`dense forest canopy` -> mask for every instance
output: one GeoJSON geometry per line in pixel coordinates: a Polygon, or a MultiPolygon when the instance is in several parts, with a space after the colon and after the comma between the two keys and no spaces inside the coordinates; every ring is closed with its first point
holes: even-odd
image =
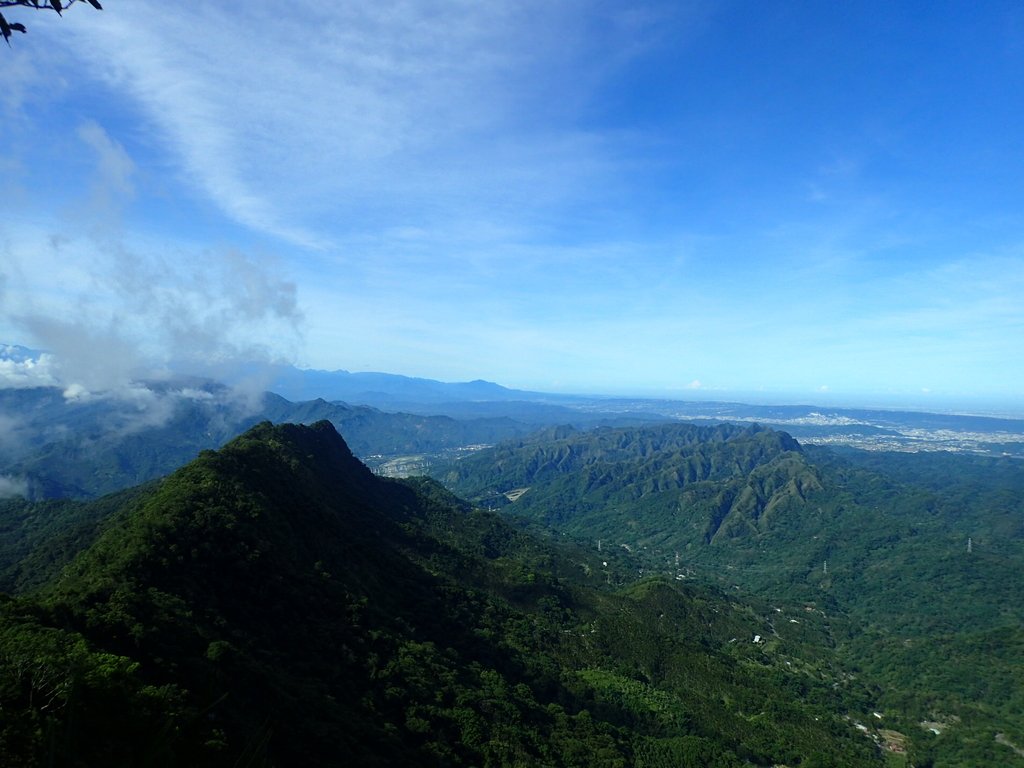
{"type": "Polygon", "coordinates": [[[852,681],[834,689],[824,660],[793,671],[765,656],[751,638],[768,632],[757,609],[723,595],[661,580],[635,582],[622,562],[609,565],[598,552],[553,544],[517,530],[492,513],[475,511],[430,481],[400,482],[377,478],[356,460],[328,422],[306,427],[259,425],[218,452],[210,452],[155,486],[60,511],[90,527],[82,551],[55,549],[21,559],[56,575],[3,602],[4,723],[0,738],[7,764],[31,765],[74,757],[87,764],[146,764],[158,752],[164,764],[233,765],[240,761],[286,765],[396,764],[449,765],[881,765],[879,750],[846,722],[839,703],[870,707],[871,691],[852,681]]]}
{"type": "Polygon", "coordinates": [[[669,425],[588,430],[558,428],[473,452],[440,473],[445,481],[500,510],[500,515],[460,500],[433,480],[377,478],[357,459],[329,422],[306,427],[264,423],[166,478],[97,501],[0,502],[2,603],[0,751],[9,765],[42,765],[74,758],[87,765],[165,765],[341,764],[623,766],[1012,765],[1023,737],[1018,720],[1022,605],[1012,585],[1020,557],[1021,467],[996,460],[969,459],[953,480],[945,457],[908,456],[888,464],[875,456],[804,448],[786,434],[758,427],[669,425]],[[968,529],[974,549],[969,560],[958,533],[968,529]]]}

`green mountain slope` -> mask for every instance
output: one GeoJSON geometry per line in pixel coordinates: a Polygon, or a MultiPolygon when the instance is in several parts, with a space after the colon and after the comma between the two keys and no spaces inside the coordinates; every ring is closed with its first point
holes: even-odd
{"type": "Polygon", "coordinates": [[[514,513],[595,538],[633,530],[646,547],[666,528],[676,532],[685,529],[689,541],[711,542],[720,537],[733,537],[763,530],[779,508],[805,499],[808,492],[821,486],[815,470],[803,458],[800,446],[786,434],[755,426],[743,428],[727,425],[705,427],[676,423],[652,427],[623,429],[605,428],[586,432],[563,428],[505,443],[447,466],[437,476],[460,494],[484,504],[503,506],[515,497],[514,513]]]}
{"type": "Polygon", "coordinates": [[[153,487],[152,483],[122,491],[92,502],[57,500],[31,502],[18,498],[0,500],[0,592],[22,592],[50,581],[78,554],[92,544],[105,528],[118,523],[138,498],[143,497],[153,487]]]}
{"type": "Polygon", "coordinates": [[[1020,688],[1006,682],[1020,679],[1014,649],[1019,649],[1024,613],[1018,575],[1024,561],[1024,465],[1015,460],[947,454],[889,455],[801,447],[785,434],[756,428],[707,428],[674,424],[638,430],[565,431],[494,446],[449,466],[438,476],[457,493],[610,550],[629,549],[648,571],[759,594],[789,615],[803,606],[826,614],[834,631],[837,661],[863,670],[880,689],[878,701],[891,722],[910,735],[916,762],[952,766],[1024,764],[1012,747],[1024,743],[1020,688]]]}
{"type": "Polygon", "coordinates": [[[814,657],[783,666],[749,638],[771,631],[761,610],[711,592],[655,579],[614,592],[605,584],[620,577],[600,554],[546,543],[511,527],[495,515],[472,510],[426,479],[405,483],[378,479],[355,459],[329,422],[308,427],[259,425],[218,452],[208,452],[158,485],[135,494],[107,517],[98,538],[55,579],[34,592],[0,603],[0,757],[5,765],[485,765],[614,766],[879,765],[880,751],[843,717],[851,703],[863,712],[872,694],[814,657]]]}

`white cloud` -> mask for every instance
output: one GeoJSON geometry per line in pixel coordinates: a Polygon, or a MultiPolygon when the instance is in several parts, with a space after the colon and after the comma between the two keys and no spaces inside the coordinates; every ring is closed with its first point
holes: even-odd
{"type": "Polygon", "coordinates": [[[232,248],[192,248],[158,239],[131,236],[123,229],[120,210],[134,196],[135,163],[123,146],[95,122],[86,122],[77,131],[82,144],[92,151],[95,162],[90,215],[77,222],[69,216],[62,228],[16,226],[7,235],[4,272],[0,277],[0,324],[28,336],[26,340],[51,353],[35,361],[0,361],[0,386],[61,385],[74,397],[131,386],[139,379],[161,375],[172,362],[216,364],[278,358],[298,339],[301,319],[295,283],[276,274],[271,257],[257,257],[232,248]]]}
{"type": "Polygon", "coordinates": [[[44,354],[37,359],[16,360],[0,357],[0,389],[9,388],[26,388],[56,386],[57,382],[55,371],[55,362],[52,355],[44,354]]]}
{"type": "Polygon", "coordinates": [[[152,3],[126,3],[113,14],[80,14],[68,34],[79,57],[114,89],[131,97],[144,111],[157,136],[170,151],[184,181],[197,187],[238,223],[306,245],[325,243],[323,224],[337,220],[339,211],[372,217],[381,207],[406,208],[407,217],[431,217],[435,206],[457,209],[487,201],[497,210],[514,201],[525,206],[570,187],[584,190],[607,158],[604,143],[573,127],[573,118],[609,67],[639,53],[658,32],[658,16],[640,13],[621,14],[576,2],[362,2],[300,0],[287,4],[198,4],[187,9],[152,3]]]}
{"type": "MultiPolygon", "coordinates": [[[[285,357],[298,341],[302,319],[294,283],[278,274],[272,257],[259,257],[228,247],[196,248],[158,238],[130,235],[124,230],[121,211],[135,193],[135,163],[125,148],[97,123],[84,123],[77,134],[83,146],[91,150],[96,163],[87,217],[68,216],[60,223],[33,226],[20,222],[3,233],[4,274],[0,274],[0,331],[48,351],[36,357],[0,352],[0,387],[58,386],[69,408],[88,399],[115,404],[107,426],[109,433],[122,435],[167,422],[182,399],[213,399],[199,389],[153,391],[138,382],[169,377],[172,365],[179,364],[196,373],[285,357]]],[[[225,394],[232,405],[247,409],[252,403],[251,391],[225,394]]]]}
{"type": "Polygon", "coordinates": [[[89,391],[82,385],[78,383],[72,383],[64,389],[62,394],[65,400],[69,402],[76,402],[88,400],[90,396],[89,391]]]}
{"type": "Polygon", "coordinates": [[[215,399],[214,393],[208,391],[188,387],[181,389],[179,393],[182,398],[199,402],[209,402],[215,399]]]}
{"type": "Polygon", "coordinates": [[[0,475],[0,499],[22,496],[27,496],[28,492],[28,484],[26,479],[7,475],[0,475]]]}
{"type": "Polygon", "coordinates": [[[53,354],[34,362],[0,361],[0,378],[7,386],[76,385],[93,392],[113,389],[139,379],[159,376],[173,363],[203,366],[281,359],[297,341],[302,318],[294,283],[277,275],[265,263],[236,250],[210,250],[181,259],[148,250],[150,246],[98,241],[78,236],[60,247],[61,257],[91,264],[90,274],[80,285],[72,275],[48,274],[34,265],[57,259],[46,242],[27,242],[19,252],[24,274],[4,314],[35,345],[53,354]],[[48,283],[53,276],[61,282],[48,283]]]}
{"type": "Polygon", "coordinates": [[[135,190],[133,179],[136,169],[135,163],[120,144],[112,139],[98,123],[90,120],[83,123],[79,126],[77,133],[80,140],[94,152],[97,163],[97,177],[94,184],[92,206],[100,212],[109,212],[110,209],[119,207],[134,196],[135,190]]]}
{"type": "Polygon", "coordinates": [[[0,457],[5,459],[10,458],[4,454],[15,454],[25,442],[23,431],[25,427],[25,419],[23,414],[0,413],[0,457]]]}

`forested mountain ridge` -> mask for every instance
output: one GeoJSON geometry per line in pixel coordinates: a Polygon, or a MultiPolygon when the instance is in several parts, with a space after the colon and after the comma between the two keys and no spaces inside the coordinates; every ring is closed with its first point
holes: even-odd
{"type": "Polygon", "coordinates": [[[769,631],[762,615],[741,602],[663,581],[643,582],[615,591],[604,584],[618,573],[597,553],[544,543],[456,500],[431,481],[399,482],[377,478],[355,459],[329,422],[308,427],[259,425],[218,452],[208,452],[154,487],[131,495],[110,514],[97,539],[55,578],[29,594],[0,602],[0,755],[5,765],[474,765],[627,766],[880,765],[880,751],[843,719],[850,706],[865,712],[872,694],[810,659],[793,670],[771,661],[749,637],[769,631]]]}
{"type": "Polygon", "coordinates": [[[1024,759],[1010,747],[1024,744],[1024,727],[1018,715],[1024,705],[1024,683],[1017,653],[1024,644],[1024,608],[1018,576],[1024,560],[1024,463],[1010,458],[943,453],[887,454],[799,446],[781,433],[730,428],[718,433],[675,424],[651,429],[550,433],[544,438],[510,441],[467,457],[438,475],[454,491],[535,524],[544,524],[610,551],[629,549],[647,571],[759,594],[779,607],[803,604],[827,611],[836,630],[836,659],[863,670],[881,690],[878,701],[890,723],[901,720],[921,764],[964,767],[1024,765],[1024,759]],[[700,447],[678,445],[701,436],[700,447]]]}
{"type": "Polygon", "coordinates": [[[563,526],[569,531],[596,536],[664,515],[676,517],[672,525],[698,528],[704,542],[764,529],[778,508],[801,499],[822,484],[814,468],[803,459],[801,446],[786,433],[755,426],[740,427],[732,425],[702,426],[672,423],[642,428],[602,428],[586,432],[562,427],[524,439],[509,441],[443,467],[436,475],[457,493],[484,504],[503,506],[513,494],[516,514],[563,526]]]}

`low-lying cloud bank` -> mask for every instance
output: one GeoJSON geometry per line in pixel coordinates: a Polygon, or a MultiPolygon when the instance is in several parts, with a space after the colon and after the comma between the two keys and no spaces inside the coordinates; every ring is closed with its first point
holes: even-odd
{"type": "Polygon", "coordinates": [[[0,499],[19,497],[24,497],[28,495],[28,484],[27,479],[4,475],[0,475],[0,499]]]}
{"type": "Polygon", "coordinates": [[[53,356],[15,345],[0,344],[0,389],[9,388],[29,388],[59,385],[55,373],[53,356]]]}

